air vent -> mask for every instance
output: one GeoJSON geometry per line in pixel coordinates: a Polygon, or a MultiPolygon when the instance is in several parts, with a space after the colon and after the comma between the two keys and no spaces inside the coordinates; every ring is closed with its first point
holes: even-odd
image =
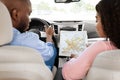
{"type": "Polygon", "coordinates": [[[54,30],[57,35],[58,33],[58,25],[54,25],[54,30]]]}
{"type": "Polygon", "coordinates": [[[81,24],[79,25],[78,26],[78,31],[82,31],[82,24],[81,24]]]}

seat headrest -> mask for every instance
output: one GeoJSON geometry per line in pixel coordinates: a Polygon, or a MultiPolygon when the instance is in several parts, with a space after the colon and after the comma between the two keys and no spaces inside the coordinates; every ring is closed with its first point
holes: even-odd
{"type": "Polygon", "coordinates": [[[11,18],[8,10],[5,5],[1,2],[0,3],[0,46],[8,43],[12,40],[13,35],[12,24],[11,18]]]}

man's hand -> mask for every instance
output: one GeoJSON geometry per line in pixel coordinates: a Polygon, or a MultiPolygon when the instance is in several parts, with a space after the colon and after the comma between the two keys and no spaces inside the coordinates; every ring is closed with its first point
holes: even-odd
{"type": "Polygon", "coordinates": [[[53,27],[45,27],[45,29],[46,35],[50,35],[53,36],[54,32],[53,27]]]}
{"type": "Polygon", "coordinates": [[[53,42],[52,37],[54,33],[53,27],[45,27],[46,36],[47,38],[46,37],[46,42],[53,42]]]}

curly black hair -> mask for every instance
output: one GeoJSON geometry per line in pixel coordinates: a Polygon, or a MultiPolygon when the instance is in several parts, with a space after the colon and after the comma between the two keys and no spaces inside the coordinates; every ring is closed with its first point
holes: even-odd
{"type": "Polygon", "coordinates": [[[96,6],[96,10],[98,14],[99,14],[101,18],[101,22],[103,27],[104,33],[105,33],[107,38],[109,38],[109,39],[116,47],[120,49],[120,0],[101,0],[96,6]]]}

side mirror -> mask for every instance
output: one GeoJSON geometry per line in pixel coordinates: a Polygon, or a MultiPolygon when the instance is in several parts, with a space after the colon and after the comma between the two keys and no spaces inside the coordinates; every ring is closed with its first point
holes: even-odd
{"type": "Polygon", "coordinates": [[[55,0],[55,3],[66,3],[75,2],[79,2],[81,0],[55,0]]]}

